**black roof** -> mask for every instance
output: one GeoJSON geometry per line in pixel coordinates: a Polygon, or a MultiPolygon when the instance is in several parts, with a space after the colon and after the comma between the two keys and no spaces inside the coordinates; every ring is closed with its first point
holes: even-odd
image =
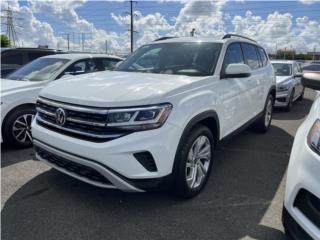
{"type": "Polygon", "coordinates": [[[8,51],[12,50],[27,51],[39,51],[44,52],[42,51],[57,52],[64,52],[61,50],[46,48],[34,48],[28,47],[30,48],[26,47],[17,47],[15,48],[10,48],[2,49],[7,51],[10,50],[8,51]]]}

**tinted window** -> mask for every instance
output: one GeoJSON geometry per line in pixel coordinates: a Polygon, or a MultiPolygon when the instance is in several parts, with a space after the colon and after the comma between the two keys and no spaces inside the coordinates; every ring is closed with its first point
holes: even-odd
{"type": "Polygon", "coordinates": [[[268,62],[268,60],[267,56],[265,52],[262,48],[259,47],[258,50],[262,64],[262,66],[266,66],[268,62]]]}
{"type": "Polygon", "coordinates": [[[306,71],[320,71],[320,64],[313,64],[311,65],[310,65],[303,67],[303,70],[306,71]]]}
{"type": "Polygon", "coordinates": [[[23,63],[23,57],[22,53],[20,53],[8,51],[9,52],[7,52],[1,56],[1,64],[13,64],[22,65],[23,63]]]}
{"type": "Polygon", "coordinates": [[[259,60],[257,53],[256,48],[254,45],[245,43],[242,43],[242,48],[244,56],[245,62],[250,68],[254,70],[254,69],[258,69],[260,67],[259,60]]]}
{"type": "Polygon", "coordinates": [[[116,70],[119,71],[142,72],[165,74],[171,74],[195,76],[203,76],[212,75],[219,55],[222,44],[218,43],[196,42],[187,42],[185,43],[159,43],[146,45],[138,49],[123,62],[116,70]]]}
{"type": "Polygon", "coordinates": [[[54,53],[46,52],[30,52],[29,54],[28,52],[28,57],[29,61],[31,61],[43,56],[50,55],[54,53]]]}
{"type": "Polygon", "coordinates": [[[102,65],[102,70],[112,70],[114,69],[116,65],[120,60],[112,59],[101,59],[102,65]]]}
{"type": "Polygon", "coordinates": [[[230,64],[237,63],[244,63],[243,58],[243,56],[240,44],[238,43],[233,43],[228,46],[224,59],[222,69],[222,74],[226,73],[225,72],[226,67],[230,64]]]}
{"type": "Polygon", "coordinates": [[[70,60],[65,59],[53,58],[39,58],[35,60],[22,67],[13,73],[6,77],[7,79],[16,80],[35,81],[39,81],[50,80],[53,76],[55,74],[70,60]]]}

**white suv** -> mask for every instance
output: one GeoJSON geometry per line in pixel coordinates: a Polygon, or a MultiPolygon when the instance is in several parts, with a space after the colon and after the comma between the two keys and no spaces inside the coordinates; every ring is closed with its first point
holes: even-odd
{"type": "Polygon", "coordinates": [[[37,115],[32,127],[37,158],[62,172],[93,185],[108,188],[116,188],[126,191],[144,191],[165,186],[173,187],[180,196],[192,197],[202,190],[209,176],[215,147],[217,142],[243,127],[253,123],[258,131],[265,132],[269,129],[272,116],[272,109],[276,92],[276,82],[273,68],[263,48],[254,41],[237,35],[227,34],[221,41],[201,38],[174,38],[156,41],[139,48],[114,71],[70,78],[64,81],[52,83],[41,92],[37,104],[37,115]]]}

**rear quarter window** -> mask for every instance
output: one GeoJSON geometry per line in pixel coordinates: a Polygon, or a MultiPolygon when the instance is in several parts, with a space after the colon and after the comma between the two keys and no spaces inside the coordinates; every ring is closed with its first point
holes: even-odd
{"type": "Polygon", "coordinates": [[[268,58],[266,54],[266,53],[263,48],[258,47],[257,50],[258,48],[258,52],[260,56],[261,62],[263,67],[267,65],[268,63],[268,58]]]}

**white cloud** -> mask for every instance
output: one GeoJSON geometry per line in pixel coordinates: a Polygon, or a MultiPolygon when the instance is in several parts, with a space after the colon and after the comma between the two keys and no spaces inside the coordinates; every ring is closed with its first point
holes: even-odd
{"type": "Polygon", "coordinates": [[[63,45],[64,39],[57,37],[55,37],[53,28],[51,27],[49,23],[40,21],[36,19],[31,9],[25,6],[20,7],[18,1],[17,0],[13,1],[5,2],[3,0],[1,3],[1,9],[6,9],[9,3],[10,8],[18,15],[18,17],[23,19],[23,21],[19,21],[16,25],[21,25],[18,27],[16,29],[19,40],[18,44],[25,46],[49,45],[52,47],[56,47],[59,41],[63,45]]]}
{"type": "Polygon", "coordinates": [[[310,5],[315,3],[319,3],[320,1],[318,0],[300,0],[300,2],[302,2],[304,4],[310,5]]]}
{"type": "Polygon", "coordinates": [[[265,20],[258,16],[253,15],[251,11],[247,11],[244,17],[240,16],[235,16],[232,21],[233,26],[236,33],[247,35],[253,38],[266,47],[268,51],[275,51],[276,49],[285,48],[289,49],[293,48],[297,50],[297,52],[304,52],[310,49],[310,42],[306,42],[307,39],[311,39],[316,36],[319,36],[320,27],[318,22],[314,21],[310,21],[307,17],[297,18],[295,27],[293,23],[294,19],[291,13],[280,14],[279,12],[275,12],[268,15],[267,19],[265,20]]]}
{"type": "MultiPolygon", "coordinates": [[[[292,14],[275,12],[270,14],[265,18],[255,15],[251,11],[247,11],[244,16],[232,16],[227,12],[223,12],[223,7],[228,0],[208,1],[198,1],[182,0],[183,7],[179,11],[178,15],[169,19],[164,14],[157,12],[144,15],[139,11],[135,12],[134,22],[135,30],[139,32],[134,35],[135,47],[149,42],[161,36],[189,36],[192,29],[195,28],[195,36],[204,36],[216,38],[220,38],[225,32],[226,24],[233,24],[227,28],[236,33],[243,34],[256,39],[270,51],[274,51],[277,44],[277,48],[293,47],[301,51],[311,50],[315,46],[320,48],[318,38],[320,35],[320,25],[318,21],[312,20],[305,16],[294,18],[292,14]]],[[[95,27],[93,23],[85,19],[78,15],[77,9],[84,6],[86,0],[69,1],[53,0],[47,1],[29,0],[27,6],[20,6],[18,0],[8,2],[12,9],[19,13],[18,16],[25,19],[20,23],[24,26],[20,32],[19,37],[23,42],[25,46],[34,46],[47,44],[51,47],[67,47],[66,40],[60,37],[60,33],[56,33],[52,27],[48,22],[37,19],[34,13],[44,13],[48,16],[53,17],[76,32],[85,32],[90,34],[86,35],[85,50],[98,51],[104,51],[106,39],[108,42],[108,49],[113,52],[129,52],[130,48],[130,38],[129,31],[123,31],[122,33],[110,32],[95,27]]],[[[130,19],[129,15],[117,15],[111,13],[112,18],[117,25],[130,29],[130,19]]],[[[1,1],[1,8],[7,7],[7,2],[1,1]]],[[[70,43],[71,47],[75,47],[79,50],[79,43],[74,44],[70,43]]]]}

